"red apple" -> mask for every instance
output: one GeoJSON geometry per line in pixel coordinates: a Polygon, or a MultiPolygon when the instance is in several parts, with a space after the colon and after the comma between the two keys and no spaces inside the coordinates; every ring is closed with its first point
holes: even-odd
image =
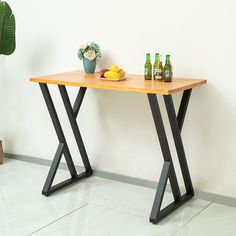
{"type": "Polygon", "coordinates": [[[106,73],[108,70],[109,69],[105,68],[101,70],[100,70],[99,74],[101,78],[104,78],[105,71],[106,73]]]}

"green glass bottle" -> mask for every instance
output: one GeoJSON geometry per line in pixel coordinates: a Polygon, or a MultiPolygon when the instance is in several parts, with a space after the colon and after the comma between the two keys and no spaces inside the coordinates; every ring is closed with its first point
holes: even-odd
{"type": "Polygon", "coordinates": [[[173,75],[173,71],[172,66],[170,60],[170,55],[166,55],[166,60],[164,68],[164,82],[171,82],[172,80],[173,75]]]}
{"type": "Polygon", "coordinates": [[[153,68],[153,79],[156,80],[162,80],[163,78],[163,68],[161,60],[161,57],[158,52],[157,54],[156,52],[155,57],[155,62],[153,68]]]}
{"type": "Polygon", "coordinates": [[[150,53],[147,53],[146,56],[146,60],[144,68],[144,76],[145,80],[152,80],[152,66],[150,57],[150,53]]]}

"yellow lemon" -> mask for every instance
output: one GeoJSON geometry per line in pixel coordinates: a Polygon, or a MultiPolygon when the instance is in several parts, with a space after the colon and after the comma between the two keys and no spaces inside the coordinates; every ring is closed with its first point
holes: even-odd
{"type": "Polygon", "coordinates": [[[119,66],[115,65],[113,65],[109,67],[108,70],[111,71],[118,72],[119,70],[119,66]]]}
{"type": "Polygon", "coordinates": [[[106,78],[115,79],[119,79],[120,78],[120,74],[116,72],[112,71],[107,71],[106,73],[105,71],[104,77],[106,78]]]}

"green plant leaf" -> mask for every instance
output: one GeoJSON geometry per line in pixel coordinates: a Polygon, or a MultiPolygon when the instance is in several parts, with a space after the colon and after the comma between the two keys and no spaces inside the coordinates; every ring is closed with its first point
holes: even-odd
{"type": "Polygon", "coordinates": [[[8,55],[12,54],[15,50],[16,45],[15,38],[15,18],[10,7],[7,3],[0,0],[0,54],[8,55]]]}

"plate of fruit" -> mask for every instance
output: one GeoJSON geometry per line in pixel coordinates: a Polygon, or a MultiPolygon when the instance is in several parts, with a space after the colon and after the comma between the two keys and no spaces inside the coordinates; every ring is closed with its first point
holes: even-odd
{"type": "Polygon", "coordinates": [[[98,79],[102,80],[111,81],[118,81],[125,80],[127,77],[124,75],[126,74],[124,70],[120,68],[117,65],[113,65],[108,68],[105,68],[100,71],[98,77],[98,79]]]}

